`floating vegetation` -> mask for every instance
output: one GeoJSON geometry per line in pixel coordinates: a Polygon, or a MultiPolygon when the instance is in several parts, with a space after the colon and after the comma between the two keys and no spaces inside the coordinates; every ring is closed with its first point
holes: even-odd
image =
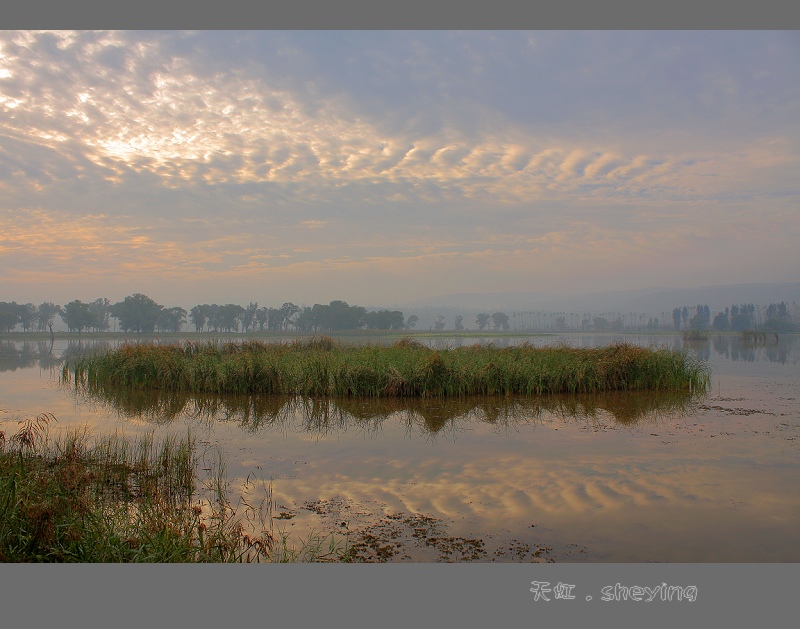
{"type": "Polygon", "coordinates": [[[453,563],[503,561],[541,563],[554,563],[553,547],[545,544],[531,543],[512,538],[498,539],[494,536],[454,535],[450,529],[452,522],[423,513],[387,510],[385,505],[372,506],[337,497],[306,502],[298,507],[321,517],[323,528],[346,536],[348,541],[346,552],[342,557],[343,561],[354,563],[395,563],[424,561],[453,563]]]}
{"type": "Polygon", "coordinates": [[[616,391],[655,391],[706,390],[711,379],[707,365],[687,352],[665,348],[651,349],[623,343],[599,348],[576,348],[564,346],[536,348],[527,343],[501,349],[488,344],[435,350],[405,339],[391,346],[371,345],[347,347],[328,337],[318,337],[307,342],[271,343],[251,342],[235,343],[187,343],[171,345],[131,344],[66,360],[61,381],[91,391],[99,389],[158,390],[200,394],[299,395],[312,397],[369,398],[414,397],[432,398],[504,395],[538,396],[567,393],[576,394],[616,391]]]}

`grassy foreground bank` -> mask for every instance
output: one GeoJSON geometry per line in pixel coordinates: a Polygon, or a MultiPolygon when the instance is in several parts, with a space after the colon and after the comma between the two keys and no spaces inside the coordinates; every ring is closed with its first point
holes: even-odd
{"type": "Polygon", "coordinates": [[[132,440],[118,435],[92,438],[84,431],[66,432],[51,439],[48,426],[56,418],[45,413],[25,423],[15,435],[8,437],[0,430],[0,562],[177,562],[312,561],[346,561],[346,556],[331,540],[326,550],[322,539],[311,538],[299,546],[282,534],[271,531],[271,513],[261,518],[262,529],[255,535],[227,499],[221,459],[205,468],[211,474],[201,482],[199,474],[201,464],[193,438],[154,440],[150,434],[132,440]]]}
{"type": "Polygon", "coordinates": [[[117,348],[72,359],[63,366],[62,381],[79,386],[169,390],[194,393],[283,394],[313,396],[362,397],[434,397],[480,395],[542,395],[560,393],[589,393],[624,390],[704,390],[711,380],[707,366],[687,352],[619,344],[598,348],[575,348],[564,346],[537,348],[527,344],[504,348],[482,345],[434,350],[406,338],[390,346],[370,345],[349,348],[325,336],[304,342],[272,343],[187,343],[170,345],[126,344],[117,348]]]}

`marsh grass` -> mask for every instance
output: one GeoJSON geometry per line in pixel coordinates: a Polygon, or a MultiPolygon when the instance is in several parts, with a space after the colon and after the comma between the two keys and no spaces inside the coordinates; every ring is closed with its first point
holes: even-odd
{"type": "Polygon", "coordinates": [[[273,532],[270,519],[243,498],[234,508],[222,458],[217,454],[209,459],[206,453],[199,457],[194,438],[166,437],[157,442],[150,433],[133,439],[117,435],[92,438],[86,430],[68,430],[52,438],[49,428],[56,418],[46,413],[24,423],[15,435],[8,437],[0,430],[0,562],[225,562],[341,560],[344,553],[331,538],[328,551],[322,551],[322,539],[314,538],[301,542],[273,532]],[[253,518],[260,517],[258,528],[252,526],[253,518]]]}
{"type": "Polygon", "coordinates": [[[526,344],[500,349],[489,344],[452,348],[431,349],[406,338],[390,346],[370,345],[347,347],[328,337],[318,337],[306,342],[266,343],[251,341],[240,343],[185,343],[178,345],[126,344],[117,348],[70,359],[63,365],[62,382],[90,391],[110,387],[133,390],[166,390],[197,394],[301,395],[315,397],[455,397],[475,395],[535,395],[595,393],[611,391],[705,390],[711,380],[707,365],[687,352],[663,348],[646,348],[623,343],[599,348],[575,348],[567,346],[536,347],[526,344]]]}

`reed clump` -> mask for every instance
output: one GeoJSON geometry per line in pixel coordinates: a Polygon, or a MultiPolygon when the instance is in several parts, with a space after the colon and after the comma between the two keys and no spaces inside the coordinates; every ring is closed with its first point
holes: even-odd
{"type": "Polygon", "coordinates": [[[287,552],[296,547],[285,534],[276,535],[266,524],[255,532],[243,518],[229,500],[222,459],[205,463],[198,454],[193,436],[180,439],[168,437],[156,442],[151,433],[134,439],[116,435],[92,438],[85,430],[71,430],[52,438],[49,429],[55,417],[45,414],[24,422],[19,431],[9,438],[0,430],[0,562],[219,562],[344,560],[345,554],[336,544],[325,550],[320,540],[312,539],[320,548],[303,544],[304,553],[287,552]],[[201,478],[201,467],[209,472],[201,478]]]}
{"type": "Polygon", "coordinates": [[[407,338],[391,346],[371,345],[347,347],[323,336],[307,342],[271,343],[248,342],[244,344],[187,343],[167,346],[128,345],[67,361],[63,368],[62,381],[89,389],[113,387],[177,391],[200,394],[268,394],[349,397],[442,397],[480,395],[545,395],[563,393],[595,393],[630,390],[705,391],[711,379],[707,365],[687,352],[663,348],[646,348],[623,343],[599,348],[578,348],[562,346],[536,348],[528,344],[505,348],[483,345],[433,350],[407,338]]]}

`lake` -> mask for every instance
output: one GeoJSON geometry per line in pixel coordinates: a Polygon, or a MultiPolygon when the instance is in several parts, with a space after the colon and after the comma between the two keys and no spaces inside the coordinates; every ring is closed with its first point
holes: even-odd
{"type": "Polygon", "coordinates": [[[785,335],[749,341],[733,335],[711,335],[707,341],[684,341],[680,335],[566,335],[490,338],[418,337],[421,342],[454,346],[491,340],[499,346],[527,341],[536,345],[598,346],[623,341],[639,345],[685,348],[710,363],[713,383],[706,396],[635,393],[547,398],[486,398],[451,400],[307,400],[299,398],[199,398],[138,392],[116,395],[113,400],[86,399],[59,385],[59,360],[70,353],[104,346],[102,341],[27,342],[0,339],[0,431],[15,433],[17,422],[47,411],[58,418],[53,430],[86,425],[92,433],[196,434],[203,448],[222,450],[233,497],[242,494],[252,505],[268,497],[273,527],[300,541],[316,533],[354,544],[361,559],[369,561],[594,562],[800,562],[800,335],[785,335]]]}

